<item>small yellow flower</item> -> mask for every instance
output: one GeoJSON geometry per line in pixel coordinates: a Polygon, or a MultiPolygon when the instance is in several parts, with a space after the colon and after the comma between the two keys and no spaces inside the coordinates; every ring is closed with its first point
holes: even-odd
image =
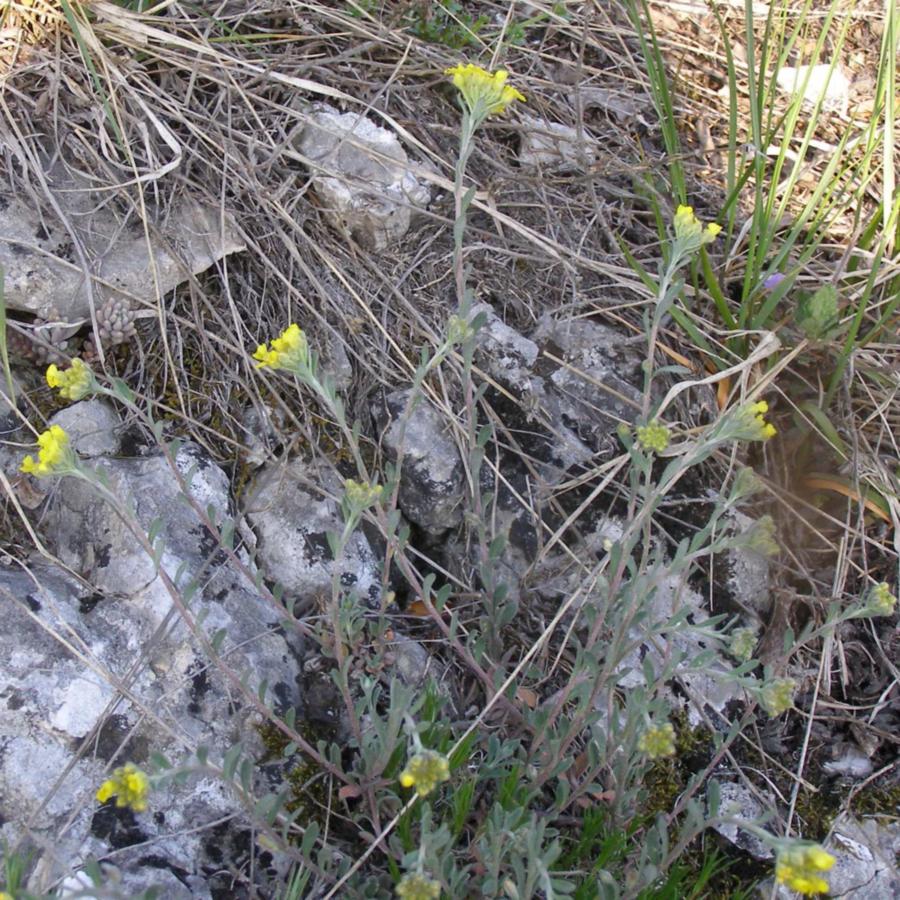
{"type": "Polygon", "coordinates": [[[0,900],[14,900],[13,896],[5,891],[0,891],[0,900]]]}
{"type": "Polygon", "coordinates": [[[424,750],[412,756],[399,778],[401,785],[406,788],[414,787],[420,797],[426,796],[434,790],[438,784],[450,778],[449,763],[446,757],[434,751],[424,750]]]}
{"type": "Polygon", "coordinates": [[[469,63],[446,69],[445,74],[452,76],[453,85],[459,90],[472,117],[480,121],[488,116],[503,113],[511,103],[517,100],[525,102],[525,97],[516,89],[506,84],[508,73],[501,69],[491,73],[476,65],[469,63]]]}
{"type": "Polygon", "coordinates": [[[651,726],[644,731],[638,742],[638,748],[652,759],[673,755],[675,751],[675,729],[671,723],[667,722],[658,726],[651,726]]]}
{"type": "Polygon", "coordinates": [[[46,371],[46,378],[48,385],[52,388],[58,388],[61,397],[75,401],[80,400],[94,391],[94,380],[92,370],[79,358],[74,358],[68,371],[60,371],[56,365],[51,364],[46,371]]]}
{"type": "Polygon", "coordinates": [[[777,533],[774,521],[771,515],[766,514],[762,516],[754,523],[746,536],[746,546],[751,550],[763,556],[772,557],[779,553],[780,547],[776,539],[777,533]]]}
{"type": "Polygon", "coordinates": [[[752,403],[747,403],[740,407],[736,412],[734,437],[738,439],[766,441],[776,434],[776,429],[771,424],[766,422],[764,416],[768,411],[769,407],[765,400],[752,403]]]}
{"type": "Polygon", "coordinates": [[[897,603],[897,597],[892,594],[888,583],[880,583],[871,589],[868,606],[872,615],[879,616],[891,616],[897,603]]]}
{"type": "Polygon", "coordinates": [[[647,425],[637,427],[637,441],[643,449],[657,453],[663,452],[669,445],[671,432],[668,427],[655,420],[647,425]]]}
{"type": "Polygon", "coordinates": [[[802,894],[809,895],[829,892],[828,882],[820,875],[832,868],[837,859],[818,845],[803,845],[799,844],[780,849],[776,858],[775,876],[777,881],[802,894]]]}
{"type": "Polygon", "coordinates": [[[99,803],[104,803],[112,797],[116,796],[116,806],[121,808],[128,807],[137,812],[141,812],[147,809],[147,798],[150,786],[148,776],[131,762],[115,769],[110,778],[103,783],[95,795],[99,803]]]}
{"type": "Polygon", "coordinates": [[[704,245],[712,243],[721,231],[721,226],[715,223],[709,223],[704,227],[694,214],[693,207],[679,204],[674,219],[674,228],[676,239],[681,242],[686,252],[693,251],[704,245]]]}
{"type": "Polygon", "coordinates": [[[70,446],[68,435],[59,425],[52,425],[49,429],[40,434],[37,439],[39,450],[37,462],[31,455],[26,456],[22,463],[20,468],[22,472],[39,477],[54,475],[67,474],[75,469],[75,456],[70,446]]]}
{"type": "Polygon", "coordinates": [[[440,897],[441,889],[439,882],[420,873],[411,873],[404,876],[396,887],[396,895],[403,900],[436,900],[440,897]]]}
{"type": "Polygon", "coordinates": [[[311,358],[307,339],[304,333],[297,324],[290,324],[279,337],[271,340],[271,350],[264,344],[259,345],[252,356],[257,362],[257,368],[266,367],[288,370],[301,375],[309,371],[311,364],[311,358]]]}
{"type": "Polygon", "coordinates": [[[470,339],[474,336],[475,331],[471,324],[464,318],[456,315],[449,317],[447,333],[447,339],[448,343],[455,345],[463,343],[470,339]]]}
{"type": "Polygon", "coordinates": [[[732,487],[732,497],[734,501],[749,497],[764,490],[764,485],[762,481],[752,468],[745,466],[739,470],[732,487]]]}
{"type": "Polygon", "coordinates": [[[796,682],[790,678],[776,678],[768,681],[764,684],[759,692],[759,702],[770,717],[775,718],[793,707],[793,699],[796,688],[796,682]]]}
{"type": "Polygon", "coordinates": [[[350,479],[344,481],[346,504],[355,512],[362,512],[377,502],[383,492],[383,486],[376,484],[363,484],[350,479]]]}
{"type": "Polygon", "coordinates": [[[731,634],[731,639],[728,650],[731,656],[739,661],[744,662],[750,660],[757,643],[757,633],[755,629],[750,627],[741,627],[734,630],[731,634]]]}

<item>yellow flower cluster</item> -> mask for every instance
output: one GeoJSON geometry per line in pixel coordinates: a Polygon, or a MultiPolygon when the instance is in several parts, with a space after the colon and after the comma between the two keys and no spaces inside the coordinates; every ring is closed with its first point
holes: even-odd
{"type": "Polygon", "coordinates": [[[411,873],[404,876],[396,887],[396,895],[403,900],[436,900],[440,897],[441,889],[439,882],[420,873],[411,873]]]}
{"type": "Polygon", "coordinates": [[[674,228],[676,239],[683,244],[685,251],[693,251],[704,245],[712,243],[721,231],[721,226],[715,223],[709,223],[704,227],[694,214],[693,207],[685,205],[678,205],[674,220],[674,228]]]}
{"type": "Polygon", "coordinates": [[[739,439],[764,441],[776,435],[776,428],[765,420],[764,415],[768,412],[769,408],[766,401],[759,401],[745,404],[737,411],[735,436],[739,439]]]}
{"type": "Polygon", "coordinates": [[[14,900],[13,896],[5,891],[0,891],[0,900],[14,900]]]}
{"type": "Polygon", "coordinates": [[[741,627],[734,630],[731,635],[731,639],[728,651],[732,657],[741,662],[749,661],[751,659],[758,640],[756,629],[749,627],[741,627]]]}
{"type": "Polygon", "coordinates": [[[759,702],[770,717],[774,718],[793,707],[793,699],[796,688],[796,682],[790,678],[774,678],[765,683],[759,693],[759,702]]]}
{"type": "Polygon", "coordinates": [[[873,615],[880,616],[891,616],[897,603],[897,597],[892,594],[888,583],[881,583],[872,588],[869,602],[869,606],[873,615]]]}
{"type": "Polygon", "coordinates": [[[79,358],[74,358],[68,371],[60,371],[56,365],[50,365],[46,372],[46,378],[48,385],[52,388],[58,388],[61,397],[75,401],[80,400],[94,391],[94,380],[92,370],[79,358]]]}
{"type": "Polygon", "coordinates": [[[74,469],[75,460],[74,455],[69,443],[69,439],[64,429],[57,425],[52,425],[49,429],[40,434],[37,439],[39,450],[37,462],[31,455],[26,456],[20,467],[22,472],[39,477],[43,477],[58,474],[64,474],[74,469]]]}
{"type": "Polygon", "coordinates": [[[517,100],[525,102],[525,97],[516,89],[506,84],[508,73],[501,69],[491,73],[475,64],[461,64],[445,70],[445,74],[450,75],[454,85],[459,91],[472,117],[479,121],[491,115],[503,113],[511,103],[517,100]]]}
{"type": "Polygon", "coordinates": [[[834,857],[818,845],[797,845],[779,850],[776,860],[775,876],[777,881],[802,894],[809,895],[829,892],[828,882],[822,877],[821,873],[830,870],[836,861],[834,857]]]}
{"type": "Polygon", "coordinates": [[[646,425],[638,427],[636,432],[638,442],[643,449],[656,453],[660,453],[668,447],[670,440],[670,431],[668,427],[656,421],[654,421],[646,425]]]}
{"type": "Polygon", "coordinates": [[[732,489],[732,496],[735,501],[741,499],[748,497],[760,492],[764,489],[764,483],[748,465],[740,469],[734,481],[732,489]]]}
{"type": "Polygon", "coordinates": [[[661,725],[649,727],[639,738],[638,747],[641,751],[647,754],[650,759],[655,759],[675,754],[675,729],[671,723],[667,722],[661,725]]]}
{"type": "Polygon", "coordinates": [[[765,514],[754,523],[746,537],[746,546],[751,550],[763,556],[772,557],[779,553],[780,547],[776,539],[777,531],[775,523],[771,515],[765,514]]]}
{"type": "Polygon", "coordinates": [[[366,484],[357,482],[348,478],[344,483],[346,503],[354,510],[361,512],[367,509],[379,500],[383,492],[383,486],[376,484],[366,484]]]}
{"type": "Polygon", "coordinates": [[[447,339],[448,343],[454,345],[463,343],[472,338],[475,334],[475,330],[469,322],[464,318],[453,314],[448,320],[447,339]]]}
{"type": "Polygon", "coordinates": [[[423,750],[413,756],[401,774],[399,779],[402,786],[406,788],[414,787],[419,797],[425,797],[430,793],[442,782],[448,780],[450,775],[448,758],[434,751],[423,750]]]}
{"type": "Polygon", "coordinates": [[[299,374],[309,370],[310,364],[310,354],[307,339],[304,333],[297,324],[290,324],[279,337],[271,340],[271,350],[264,344],[259,345],[252,356],[257,362],[257,368],[266,367],[289,370],[299,374]]]}
{"type": "Polygon", "coordinates": [[[121,808],[128,807],[137,812],[141,812],[147,809],[147,798],[149,791],[149,780],[147,775],[132,763],[115,769],[110,778],[103,783],[97,792],[96,798],[100,803],[104,803],[112,797],[116,796],[116,806],[121,808]]]}

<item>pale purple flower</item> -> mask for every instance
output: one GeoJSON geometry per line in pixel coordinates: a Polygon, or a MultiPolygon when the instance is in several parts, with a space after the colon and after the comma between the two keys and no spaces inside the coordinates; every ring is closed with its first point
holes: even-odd
{"type": "Polygon", "coordinates": [[[786,275],[776,272],[769,276],[763,283],[763,287],[768,291],[772,290],[785,279],[786,275]]]}

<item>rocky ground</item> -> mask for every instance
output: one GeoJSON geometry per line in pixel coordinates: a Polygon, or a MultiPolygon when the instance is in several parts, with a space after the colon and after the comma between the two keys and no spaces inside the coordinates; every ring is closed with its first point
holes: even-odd
{"type": "MultiPolygon", "coordinates": [[[[505,677],[532,647],[539,650],[511,694],[525,712],[566,704],[567,674],[604,588],[587,574],[629,530],[629,484],[620,433],[643,421],[646,287],[621,247],[650,268],[660,251],[647,194],[665,154],[628,21],[615,4],[557,13],[553,4],[509,5],[522,33],[506,60],[529,100],[520,111],[487,124],[468,171],[475,187],[464,262],[479,322],[471,359],[483,422],[494,426],[476,486],[491,506],[473,519],[472,463],[462,418],[467,396],[442,369],[409,401],[420,347],[435,347],[456,302],[452,265],[453,171],[459,112],[443,69],[465,52],[414,31],[448,25],[438,12],[417,20],[361,14],[373,4],[258,4],[220,4],[211,20],[222,35],[265,35],[264,41],[210,41],[201,18],[175,4],[148,15],[103,2],[82,11],[82,49],[53,3],[45,24],[10,19],[4,52],[0,241],[6,346],[0,472],[5,498],[0,592],[0,839],[27,863],[23,887],[34,894],[137,897],[154,886],[164,898],[280,897],[297,856],[269,836],[256,800],[306,772],[295,796],[344,820],[357,797],[340,793],[272,723],[277,718],[310,742],[354,747],[354,722],[332,672],[340,657],[325,637],[335,583],[359,609],[359,637],[348,665],[360,698],[365,680],[439,690],[448,720],[503,735],[515,716],[488,708],[485,690],[418,587],[430,576],[448,585],[458,626],[475,630],[487,590],[478,537],[483,522],[504,539],[489,560],[503,591],[495,675],[505,677]],[[313,396],[253,365],[252,350],[299,321],[358,429],[359,453],[378,482],[400,472],[390,510],[407,536],[401,548],[371,514],[336,558],[329,535],[342,531],[344,479],[356,476],[351,441],[313,396]],[[161,770],[192,755],[192,777],[161,782],[146,813],[96,802],[95,792],[111,768],[129,760],[161,770]],[[102,489],[80,477],[34,479],[20,471],[36,432],[60,424],[85,465],[100,473],[102,489]],[[45,367],[86,360],[109,392],[68,404],[45,385],[45,367]],[[102,860],[104,888],[91,887],[89,860],[102,860]],[[84,54],[103,66],[100,92],[84,54]]],[[[669,787],[645,802],[670,812],[695,774],[714,775],[735,818],[791,827],[835,852],[832,896],[900,898],[897,745],[899,710],[896,618],[854,620],[789,658],[783,635],[823,621],[828,602],[845,603],[866,571],[897,588],[896,496],[886,517],[829,490],[806,509],[792,495],[790,408],[782,399],[783,450],[740,452],[768,480],[768,500],[725,516],[721,533],[739,535],[774,511],[783,546],[774,558],[734,544],[685,574],[666,567],[727,494],[735,460],[716,456],[686,477],[659,512],[652,601],[625,634],[631,648],[612,673],[613,694],[657,690],[649,676],[674,658],[705,663],[674,672],[657,693],[700,747],[654,776],[669,787]],[[697,631],[641,630],[676,613],[693,624],[721,614],[760,631],[760,660],[797,678],[796,712],[776,721],[757,714],[733,681],[727,648],[697,631]],[[714,740],[740,719],[747,735],[724,752],[714,740]]],[[[686,380],[671,413],[691,436],[723,412],[699,351],[668,321],[658,356],[673,372],[654,387],[653,402],[686,380]]],[[[713,838],[740,875],[709,897],[771,883],[772,847],[724,823],[713,838]]],[[[691,188],[699,211],[719,203],[712,156],[699,148],[691,188]]],[[[848,71],[847,104],[858,103],[868,71],[862,48],[848,71]]],[[[673,9],[668,32],[675,56],[690,21],[673,9]]],[[[886,371],[887,419],[896,423],[896,371],[886,371]]],[[[505,28],[503,4],[484,4],[485,28],[505,28]]],[[[362,848],[332,823],[340,853],[362,855],[362,848]]],[[[893,437],[871,456],[883,468],[897,460],[893,437]]],[[[327,878],[306,896],[330,896],[327,878]]],[[[814,359],[796,377],[809,387],[814,359]]]]}

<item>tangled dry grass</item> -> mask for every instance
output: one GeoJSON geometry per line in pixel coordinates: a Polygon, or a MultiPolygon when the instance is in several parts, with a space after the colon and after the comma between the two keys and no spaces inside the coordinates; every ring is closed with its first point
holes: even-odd
{"type": "MultiPolygon", "coordinates": [[[[661,256],[657,211],[670,218],[676,204],[666,183],[669,159],[633,25],[621,3],[477,3],[483,26],[455,23],[468,44],[463,51],[418,38],[409,24],[436,15],[430,4],[280,2],[160,3],[141,12],[103,0],[88,3],[12,0],[0,20],[0,142],[6,191],[47,203],[46,170],[53,159],[89,178],[125,226],[156,236],[178,198],[189,197],[215,207],[247,248],[165,295],[153,286],[129,298],[136,312],[136,339],[99,353],[98,368],[125,379],[172,434],[192,438],[228,469],[238,495],[248,476],[246,458],[296,447],[330,462],[340,461],[341,437],[319,410],[283,393],[254,368],[246,350],[300,321],[329,369],[345,378],[350,418],[368,419],[371,394],[409,381],[422,346],[435,347],[456,301],[452,270],[453,166],[458,144],[458,110],[443,71],[464,55],[509,68],[527,99],[527,115],[572,126],[596,139],[596,156],[575,170],[523,169],[516,158],[527,118],[494,119],[482,132],[467,173],[476,187],[465,260],[475,292],[512,326],[527,333],[544,315],[601,321],[641,339],[644,312],[653,299],[622,247],[649,270],[661,256]],[[403,241],[380,254],[369,252],[329,226],[308,179],[316,164],[297,150],[297,134],[311,105],[318,102],[368,116],[398,135],[435,200],[403,241]]],[[[797,337],[788,312],[773,321],[788,348],[772,368],[752,371],[777,396],[783,443],[760,461],[784,543],[768,647],[774,656],[786,626],[821,616],[828,601],[861,592],[868,579],[895,583],[900,552],[900,502],[898,498],[900,355],[897,328],[898,245],[889,241],[887,253],[852,252],[885,195],[893,197],[891,166],[873,164],[859,195],[858,203],[830,221],[814,253],[801,260],[797,285],[846,284],[849,316],[853,291],[871,279],[874,301],[861,311],[859,332],[873,339],[855,348],[828,416],[839,434],[843,464],[820,472],[821,447],[835,444],[830,429],[810,408],[828,390],[822,373],[830,348],[797,337]]],[[[725,201],[729,149],[747,144],[751,99],[742,79],[738,124],[729,121],[725,53],[705,3],[653,4],[654,19],[675,87],[688,192],[703,219],[714,219],[725,201]]],[[[878,711],[898,717],[897,635],[886,639],[861,624],[806,657],[816,696],[828,696],[828,711],[793,726],[788,749],[763,763],[790,767],[794,785],[802,784],[811,748],[845,727],[870,730],[878,744],[896,749],[897,735],[870,723],[878,711]]],[[[792,163],[803,170],[782,227],[814,191],[851,117],[865,115],[884,7],[873,0],[856,4],[846,23],[855,105],[843,114],[823,117],[810,152],[792,163]]],[[[669,321],[660,337],[665,353],[700,377],[713,349],[728,365],[741,362],[700,278],[694,279],[689,317],[707,342],[706,352],[669,321]]],[[[740,283],[753,234],[739,220],[736,241],[712,263],[726,289],[740,283]]],[[[578,502],[600,479],[594,469],[557,487],[560,519],[577,528],[578,502]]],[[[457,433],[461,397],[437,376],[425,386],[457,433]]],[[[832,3],[810,5],[796,57],[802,57],[832,3]]],[[[519,642],[526,647],[542,632],[548,610],[527,609],[519,642]]],[[[723,11],[734,54],[746,27],[734,4],[723,11]]],[[[33,422],[47,413],[48,391],[29,392],[33,422]]],[[[687,430],[718,410],[682,410],[687,430]]],[[[34,322],[11,315],[8,328],[28,338],[34,322]]],[[[883,784],[898,778],[896,761],[876,772],[883,784]]],[[[713,486],[729,465],[721,458],[709,468],[713,486]]],[[[517,447],[518,434],[499,434],[506,447],[517,447]]],[[[379,446],[365,448],[380,469],[379,446]]],[[[11,547],[19,526],[8,520],[11,547]]],[[[99,261],[82,258],[86,274],[99,261]]]]}

